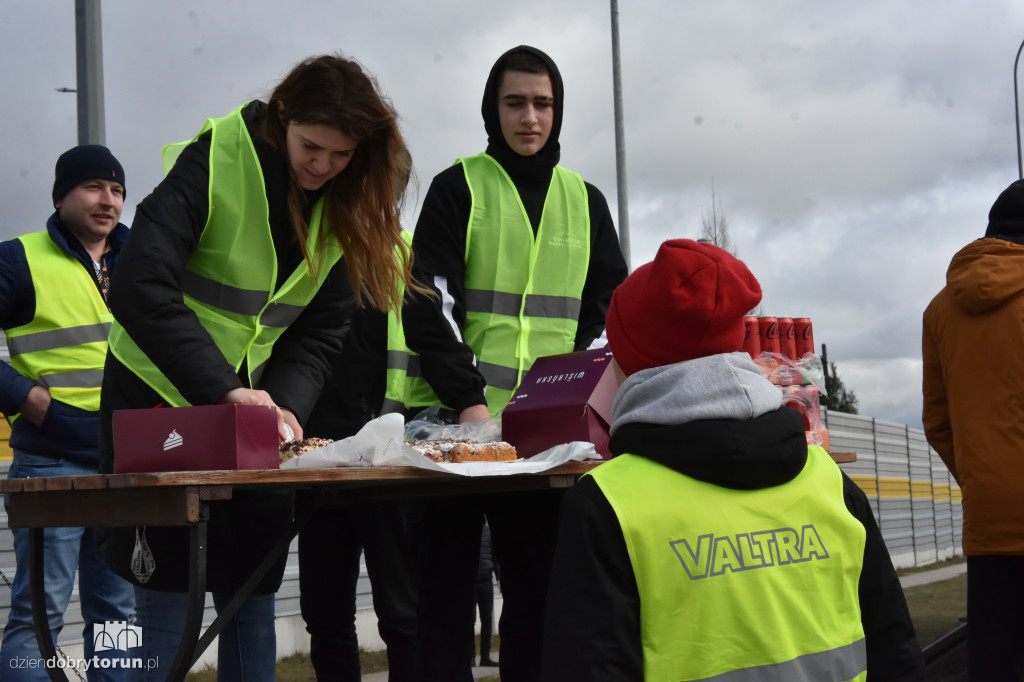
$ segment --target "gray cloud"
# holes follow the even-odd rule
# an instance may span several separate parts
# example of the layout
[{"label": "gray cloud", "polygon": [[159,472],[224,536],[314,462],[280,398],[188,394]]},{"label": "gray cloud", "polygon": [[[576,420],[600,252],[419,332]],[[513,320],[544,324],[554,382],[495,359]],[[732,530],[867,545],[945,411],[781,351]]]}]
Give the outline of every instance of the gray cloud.
[{"label": "gray cloud", "polygon": [[[920,317],[926,304],[942,285],[949,260],[962,245],[983,233],[988,207],[1003,187],[1017,177],[1011,70],[1024,25],[1024,6],[1011,2],[916,4],[870,0],[860,3],[640,0],[619,4],[633,265],[648,261],[664,238],[699,236],[701,212],[710,208],[712,185],[740,254],[762,281],[765,314],[808,316],[866,415],[920,425]],[[362,61],[396,104],[412,151],[422,195],[432,176],[461,155],[475,153],[485,144],[478,103],[489,65],[504,49],[523,42],[546,49],[558,63],[567,85],[562,161],[601,188],[617,211],[609,6],[586,0],[525,0],[519,3],[411,2],[340,3],[324,0],[282,4],[260,0],[157,3],[106,0],[102,3],[107,142],[129,173],[125,221],[161,176],[160,147],[193,136],[205,117],[222,115],[248,99],[263,96],[294,62],[312,54],[339,50]],[[50,0],[9,0],[0,7],[4,149],[0,172],[0,238],[41,229],[49,210],[54,159],[77,140],[75,96],[54,91],[75,85],[74,7]],[[415,199],[405,213],[411,226],[419,208]]]}]

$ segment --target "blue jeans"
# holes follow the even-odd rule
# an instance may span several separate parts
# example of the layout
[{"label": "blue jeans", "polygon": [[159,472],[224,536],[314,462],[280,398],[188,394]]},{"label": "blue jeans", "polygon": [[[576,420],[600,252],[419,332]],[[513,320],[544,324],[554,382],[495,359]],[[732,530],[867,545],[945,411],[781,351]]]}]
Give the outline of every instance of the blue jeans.
[{"label": "blue jeans", "polygon": [[[217,678],[219,682],[274,682],[276,670],[276,635],[274,618],[275,594],[251,595],[221,632],[218,639]],[[173,663],[185,624],[188,597],[186,593],[161,591],[135,586],[137,621],[143,636],[141,655],[147,666],[140,670],[131,670],[128,679],[134,682],[161,682]],[[219,613],[230,601],[231,595],[214,593],[214,605]]]},{"label": "blue jeans", "polygon": [[[90,662],[95,658],[132,658],[132,652],[112,649],[95,653],[94,625],[104,626],[108,622],[134,621],[132,586],[108,569],[95,547],[91,528],[49,528],[44,530],[44,579],[46,607],[51,635],[55,644],[64,625],[64,614],[70,602],[77,570],[79,582],[80,605],[84,621],[84,658]],[[11,607],[0,647],[0,680],[45,682],[49,679],[43,665],[32,623],[30,587],[28,529],[12,529],[17,567],[11,591]],[[96,467],[15,450],[8,479],[96,474]],[[125,679],[123,669],[104,667],[88,668],[87,676],[90,681],[117,681]]]}]

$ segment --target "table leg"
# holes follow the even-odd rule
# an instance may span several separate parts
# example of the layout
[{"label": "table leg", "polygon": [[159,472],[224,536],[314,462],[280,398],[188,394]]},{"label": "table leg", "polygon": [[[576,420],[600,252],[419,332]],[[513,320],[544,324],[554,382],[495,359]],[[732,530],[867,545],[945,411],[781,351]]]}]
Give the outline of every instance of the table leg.
[{"label": "table leg", "polygon": [[201,630],[206,596],[207,523],[209,518],[208,502],[202,501],[200,505],[199,518],[198,522],[190,527],[189,536],[189,598],[186,615],[185,628],[173,663],[165,679],[170,682],[178,682],[184,680],[189,670],[206,647],[197,650],[197,644]]},{"label": "table leg", "polygon": [[[50,631],[45,601],[44,558],[44,528],[28,528],[28,534],[31,608],[38,647],[43,661],[56,661],[57,653]],[[68,678],[65,672],[57,666],[45,667],[50,680],[56,682],[67,682]]]},{"label": "table leg", "polygon": [[297,510],[294,518],[283,535],[230,601],[200,637],[201,626],[206,594],[206,525],[209,513],[207,502],[201,502],[200,521],[190,528],[190,565],[189,590],[190,598],[185,628],[173,666],[165,679],[169,682],[183,681],[189,670],[237,612],[256,586],[282,553],[287,551],[293,539],[312,516],[315,505]]},{"label": "table leg", "polygon": [[261,580],[274,564],[281,554],[287,551],[292,541],[301,529],[311,517],[316,505],[309,505],[302,508],[296,509],[295,516],[282,536],[236,593],[199,640],[197,647],[197,657],[210,646],[214,638],[218,636],[228,622],[237,612]]}]

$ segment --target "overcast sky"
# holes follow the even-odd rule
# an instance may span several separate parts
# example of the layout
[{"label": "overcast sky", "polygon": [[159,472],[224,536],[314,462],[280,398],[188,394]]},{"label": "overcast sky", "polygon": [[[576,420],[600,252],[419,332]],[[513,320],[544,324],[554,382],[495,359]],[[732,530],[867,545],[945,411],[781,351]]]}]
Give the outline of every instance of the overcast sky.
[{"label": "overcast sky", "polygon": [[[762,283],[764,315],[812,318],[816,336],[866,416],[921,427],[921,313],[944,282],[945,269],[956,250],[984,233],[990,203],[1018,174],[1013,92],[1014,58],[1024,36],[1024,2],[1007,0],[976,1],[622,0],[619,9],[632,267],[649,261],[665,238],[700,237],[702,214],[712,209],[712,187],[738,252]],[[430,179],[457,157],[482,151],[486,141],[479,112],[483,85],[492,62],[507,48],[524,43],[544,49],[557,61],[566,85],[561,162],[603,190],[617,219],[610,10],[601,0],[372,2],[228,0],[102,1],[106,142],[127,169],[127,199],[122,221],[130,225],[136,204],[160,181],[162,145],[192,137],[206,117],[220,116],[251,98],[263,98],[297,60],[337,50],[362,62],[396,106],[413,156],[420,189],[405,211],[411,229]],[[42,229],[52,209],[50,197],[55,157],[77,143],[76,98],[55,88],[76,86],[74,3],[69,0],[4,0],[0,5],[0,131],[0,238]]]}]

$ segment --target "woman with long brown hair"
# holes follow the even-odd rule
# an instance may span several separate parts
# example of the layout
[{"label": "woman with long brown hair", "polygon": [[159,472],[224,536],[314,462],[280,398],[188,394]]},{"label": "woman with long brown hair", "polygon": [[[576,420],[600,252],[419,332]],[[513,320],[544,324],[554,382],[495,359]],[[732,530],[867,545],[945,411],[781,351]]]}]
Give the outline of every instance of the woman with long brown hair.
[{"label": "woman with long brown hair", "polygon": [[[298,439],[356,305],[392,309],[401,305],[402,287],[412,287],[409,249],[400,235],[399,217],[410,157],[398,128],[397,115],[374,81],[355,61],[333,54],[302,61],[278,84],[266,103],[253,100],[221,118],[208,119],[194,140],[164,149],[167,176],[140,205],[119,262],[119,280],[109,296],[114,320],[102,391],[100,472],[113,472],[112,413],[117,409],[225,403],[263,405],[276,410],[282,439],[290,430]],[[110,566],[135,585],[137,622],[144,630],[144,659],[157,659],[165,672],[173,660],[184,622],[188,568],[185,530],[170,528],[110,529],[101,548]],[[292,513],[292,494],[236,491],[233,500],[213,504],[209,526],[207,583],[219,611],[265,555]],[[274,597],[285,569],[283,556],[219,636],[219,679],[273,680],[275,662]],[[161,680],[164,671],[141,672]]]}]

